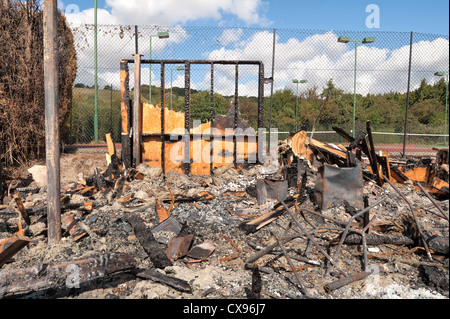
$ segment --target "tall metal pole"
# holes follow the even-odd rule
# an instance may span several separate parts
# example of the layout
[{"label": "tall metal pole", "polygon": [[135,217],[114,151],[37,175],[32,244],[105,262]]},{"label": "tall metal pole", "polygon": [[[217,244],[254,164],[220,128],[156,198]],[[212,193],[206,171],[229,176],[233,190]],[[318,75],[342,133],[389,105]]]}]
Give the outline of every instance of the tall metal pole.
[{"label": "tall metal pole", "polygon": [[47,169],[47,197],[48,245],[56,245],[61,239],[61,220],[60,197],[60,163],[59,132],[58,79],[58,63],[57,6],[57,0],[44,0],[43,5],[44,52],[44,80],[45,102],[46,165]]},{"label": "tall metal pole", "polygon": [[[150,62],[149,67],[149,105],[151,105],[151,100],[152,90],[151,92],[152,84],[152,65]],[[151,61],[152,57],[152,35],[150,35],[150,49],[149,58]]]},{"label": "tall metal pole", "polygon": [[407,94],[406,106],[405,115],[405,122],[404,131],[403,150],[402,157],[405,157],[406,153],[406,148],[407,132],[407,128],[408,114],[409,106],[410,88],[411,68],[412,57],[413,37],[413,32],[411,32],[410,35],[410,45],[409,64],[408,73]]},{"label": "tall metal pole", "polygon": [[139,51],[138,42],[138,27],[139,26],[135,25],[135,54],[136,54],[140,53],[137,51]]},{"label": "tall metal pole", "polygon": [[296,101],[295,117],[295,121],[296,133],[298,130],[298,101],[299,97],[298,92],[298,85],[299,85],[297,81]]},{"label": "tall metal pole", "polygon": [[448,134],[447,122],[448,112],[448,94],[449,80],[449,76],[447,72],[446,77],[446,100],[445,115],[444,117],[445,121],[445,125],[444,140],[444,144],[447,144],[447,138],[446,134]]},{"label": "tall metal pole", "polygon": [[271,89],[270,106],[269,125],[269,130],[268,145],[269,149],[268,150],[270,154],[271,140],[271,135],[272,117],[273,99],[274,79],[274,73],[275,57],[276,37],[276,29],[273,29],[273,39],[272,58],[272,74]]},{"label": "tall metal pole", "polygon": [[114,137],[113,130],[113,124],[112,117],[113,119],[112,112],[113,96],[113,84],[111,84],[110,89],[110,133],[113,134],[113,138]]},{"label": "tall metal pole", "polygon": [[170,110],[172,110],[172,92],[173,78],[172,79],[173,68],[171,68],[171,82],[170,97]]},{"label": "tall metal pole", "polygon": [[94,113],[95,111],[94,118],[94,138],[95,142],[98,142],[99,138],[98,125],[98,62],[97,39],[98,30],[97,25],[97,0],[95,0],[94,3],[94,76],[95,80],[94,78],[95,101],[94,99],[95,108]]},{"label": "tall metal pole", "polygon": [[352,134],[353,138],[355,138],[356,130],[356,83],[357,65],[357,47],[358,41],[355,41],[355,57],[354,76],[354,96],[353,115],[353,129]]}]

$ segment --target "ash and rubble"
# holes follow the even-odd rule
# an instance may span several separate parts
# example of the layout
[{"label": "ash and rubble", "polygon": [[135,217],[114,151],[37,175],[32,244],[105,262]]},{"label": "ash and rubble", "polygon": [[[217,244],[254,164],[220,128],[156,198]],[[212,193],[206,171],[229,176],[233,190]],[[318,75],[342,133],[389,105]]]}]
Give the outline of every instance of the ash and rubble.
[{"label": "ash and rubble", "polygon": [[[410,182],[396,185],[415,209],[426,237],[445,239],[434,246],[429,242],[433,260],[429,260],[411,215],[410,207],[389,184],[378,185],[373,179],[365,178],[362,193],[371,204],[386,196],[386,199],[370,210],[371,227],[367,236],[374,235],[407,239],[406,244],[390,243],[367,243],[368,265],[381,268],[381,272],[329,292],[324,289],[325,284],[344,278],[342,274],[306,236],[299,236],[276,247],[250,264],[246,262],[264,248],[274,244],[288,234],[300,233],[298,226],[285,211],[279,211],[272,220],[257,230],[245,228],[245,224],[279,207],[280,200],[268,199],[260,206],[257,199],[257,180],[282,180],[286,178],[286,169],[272,161],[265,165],[247,165],[239,170],[232,164],[215,169],[211,176],[189,176],[171,171],[164,175],[161,169],[141,164],[122,181],[119,193],[116,188],[118,183],[103,190],[96,189],[82,193],[95,178],[88,178],[62,186],[68,196],[62,213],[62,220],[69,216],[72,222],[69,227],[63,224],[63,237],[58,245],[48,247],[45,209],[46,195],[45,188],[31,191],[18,192],[30,214],[31,224],[25,227],[25,234],[32,240],[0,268],[0,273],[33,266],[75,260],[103,254],[122,253],[133,257],[133,268],[154,270],[158,273],[183,280],[190,285],[191,291],[185,292],[166,284],[142,278],[129,271],[124,271],[85,282],[78,289],[62,285],[56,289],[29,292],[13,298],[126,299],[239,299],[256,298],[252,265],[257,264],[261,282],[257,297],[267,299],[317,298],[322,299],[384,298],[429,299],[448,298],[449,265],[448,260],[448,220],[441,217],[428,198]],[[286,202],[291,198],[295,204],[300,197],[302,212],[293,204],[289,206],[303,227],[330,256],[335,253],[344,228],[352,216],[341,202],[320,210],[314,198],[316,177],[323,160],[318,156],[311,164],[300,158],[294,159],[306,177],[301,197],[297,184],[288,188]],[[210,242],[214,247],[205,258],[197,259],[184,256],[163,267],[156,267],[130,222],[130,216],[138,216],[148,231],[154,229],[161,223],[155,208],[159,201],[184,234],[193,234],[191,247]],[[349,275],[364,271],[364,253],[360,238],[356,238],[355,243],[344,243],[335,262]],[[21,221],[17,213],[7,208],[16,206],[11,194],[5,197],[0,216],[0,241],[14,235]],[[166,251],[170,238],[182,235],[169,231],[158,236],[164,237],[164,243],[157,242],[161,251]],[[279,155],[286,151],[286,142],[280,142]],[[448,200],[440,201],[442,209],[448,212]],[[352,224],[352,229],[362,230],[361,224]],[[359,236],[354,232],[350,231],[348,238]],[[297,169],[294,179],[299,180],[301,176]],[[288,261],[283,254],[283,249],[291,257]],[[296,256],[313,262],[297,261]],[[69,231],[76,225],[77,232]]]}]

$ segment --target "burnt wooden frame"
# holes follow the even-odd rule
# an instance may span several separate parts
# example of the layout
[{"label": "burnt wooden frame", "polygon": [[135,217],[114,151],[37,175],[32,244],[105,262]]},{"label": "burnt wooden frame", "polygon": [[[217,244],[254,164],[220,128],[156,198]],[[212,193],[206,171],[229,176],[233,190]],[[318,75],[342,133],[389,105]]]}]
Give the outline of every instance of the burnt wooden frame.
[{"label": "burnt wooden frame", "polygon": [[[210,138],[211,152],[210,170],[212,174],[213,166],[213,144],[214,134],[196,134],[190,133],[190,87],[191,65],[196,64],[203,64],[211,66],[211,95],[210,118],[211,123],[213,123],[214,117],[214,65],[235,65],[235,100],[234,129],[238,128],[239,102],[238,104],[239,65],[255,65],[259,66],[258,78],[258,130],[264,127],[264,65],[262,61],[244,60],[142,60],[140,55],[135,55],[135,60],[121,60],[121,105],[122,127],[122,159],[126,167],[136,167],[141,161],[142,152],[141,147],[143,136],[160,136],[162,144],[161,155],[161,166],[164,174],[165,172],[165,154],[164,150],[166,141],[174,136],[165,132],[165,120],[164,107],[161,107],[161,133],[147,134],[141,132],[142,125],[141,124],[142,118],[134,118],[141,115],[140,90],[140,75],[135,75],[135,81],[134,85],[135,97],[139,100],[132,103],[129,92],[129,71],[128,64],[132,63],[139,64],[139,68],[135,66],[135,72],[140,71],[140,65],[145,64],[159,64],[161,67],[161,105],[165,106],[165,66],[171,64],[184,65],[185,75],[185,133],[179,136],[185,140],[185,151],[184,170],[185,174],[190,174],[191,170],[190,147],[190,138],[203,137]],[[262,162],[264,142],[264,138],[263,134],[257,134],[257,162]],[[237,165],[237,147],[236,139],[241,135],[232,134],[234,145],[234,156],[233,163]],[[231,137],[225,134],[219,136],[222,138]]]}]

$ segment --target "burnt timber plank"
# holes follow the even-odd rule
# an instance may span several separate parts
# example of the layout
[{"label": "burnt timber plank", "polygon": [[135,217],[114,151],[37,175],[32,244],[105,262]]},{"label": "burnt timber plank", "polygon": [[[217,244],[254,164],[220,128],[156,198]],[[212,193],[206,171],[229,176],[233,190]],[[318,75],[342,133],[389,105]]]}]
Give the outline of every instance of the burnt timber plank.
[{"label": "burnt timber plank", "polygon": [[[38,291],[63,287],[69,284],[76,285],[113,274],[118,272],[132,269],[135,265],[134,259],[131,255],[119,253],[103,254],[88,258],[48,264],[43,264],[21,269],[14,269],[0,272],[0,298],[18,296]],[[75,282],[69,281],[73,279]]]},{"label": "burnt timber plank", "polygon": [[145,251],[156,268],[164,268],[173,264],[167,257],[164,251],[156,240],[151,231],[144,223],[144,221],[139,216],[133,215],[129,215],[127,218],[128,223],[131,225],[138,240]]},{"label": "burnt timber plank", "polygon": [[28,245],[31,240],[27,237],[22,235],[19,235],[15,234],[15,235],[7,239],[2,242],[0,242],[0,267],[1,267],[11,258],[23,248]]},{"label": "burnt timber plank", "polygon": [[135,275],[140,278],[148,279],[171,287],[179,291],[184,292],[192,293],[192,289],[188,282],[184,280],[163,274],[159,272],[152,269],[145,269],[147,270],[139,269],[133,269],[132,272]]}]

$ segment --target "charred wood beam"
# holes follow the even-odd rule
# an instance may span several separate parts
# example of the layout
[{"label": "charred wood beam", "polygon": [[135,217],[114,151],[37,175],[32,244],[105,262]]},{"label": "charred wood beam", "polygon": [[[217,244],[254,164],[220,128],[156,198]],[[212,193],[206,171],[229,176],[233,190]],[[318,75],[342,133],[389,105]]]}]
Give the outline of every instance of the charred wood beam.
[{"label": "charred wood beam", "polygon": [[131,157],[132,155],[131,148],[132,150],[130,133],[131,129],[131,101],[129,93],[129,70],[127,61],[121,61],[120,66],[121,95],[121,101],[122,135],[121,139],[122,141],[122,150],[121,154],[123,163],[126,168],[131,168]]},{"label": "charred wood beam", "polygon": [[132,134],[133,144],[133,160],[136,168],[141,162],[141,139],[140,134],[142,130],[142,116],[141,93],[141,54],[136,53],[134,56],[134,91],[133,116],[132,126],[133,130]]},{"label": "charred wood beam", "polygon": [[131,225],[138,240],[145,251],[156,268],[164,268],[173,264],[166,255],[164,250],[154,237],[150,229],[145,225],[143,219],[133,214],[130,214],[127,218],[128,223]]},{"label": "charred wood beam", "polygon": [[19,211],[25,221],[27,225],[31,225],[31,221],[25,208],[19,195],[18,194],[14,194],[14,199],[18,208]]},{"label": "charred wood beam", "polygon": [[252,268],[252,279],[251,298],[254,299],[261,299],[262,281],[258,265],[255,263]]},{"label": "charred wood beam", "polygon": [[378,164],[377,155],[375,149],[372,133],[370,121],[367,121],[366,126],[368,142],[370,147],[370,156],[372,171],[375,176],[376,174],[376,181],[379,186],[383,186],[383,182],[378,169]]},{"label": "charred wood beam", "polygon": [[369,272],[363,271],[337,280],[326,284],[325,286],[324,284],[324,290],[328,293],[347,285],[360,280],[364,279],[373,273]]},{"label": "charred wood beam", "polygon": [[28,245],[31,240],[27,237],[22,235],[19,235],[15,234],[15,235],[1,242],[0,243],[0,268],[11,258],[23,248]]},{"label": "charred wood beam", "polygon": [[127,254],[113,253],[115,254],[104,254],[88,258],[62,262],[47,264],[42,264],[26,268],[9,270],[0,272],[0,298],[18,296],[34,292],[60,288],[65,286],[71,288],[76,287],[81,284],[119,272],[129,270],[133,268],[135,263],[134,258]]},{"label": "charred wood beam", "polygon": [[182,292],[192,293],[192,289],[190,285],[187,281],[181,279],[166,275],[151,269],[136,269],[136,268],[131,271],[134,275],[140,278],[147,279],[166,285],[175,289]]},{"label": "charred wood beam", "polygon": [[[365,236],[366,240],[366,244],[371,245],[381,245],[385,244],[400,245],[414,245],[414,240],[408,237],[404,236],[387,235],[371,234],[366,234]],[[358,234],[351,234],[346,237],[344,243],[348,245],[357,244],[362,244],[362,236]]]}]

